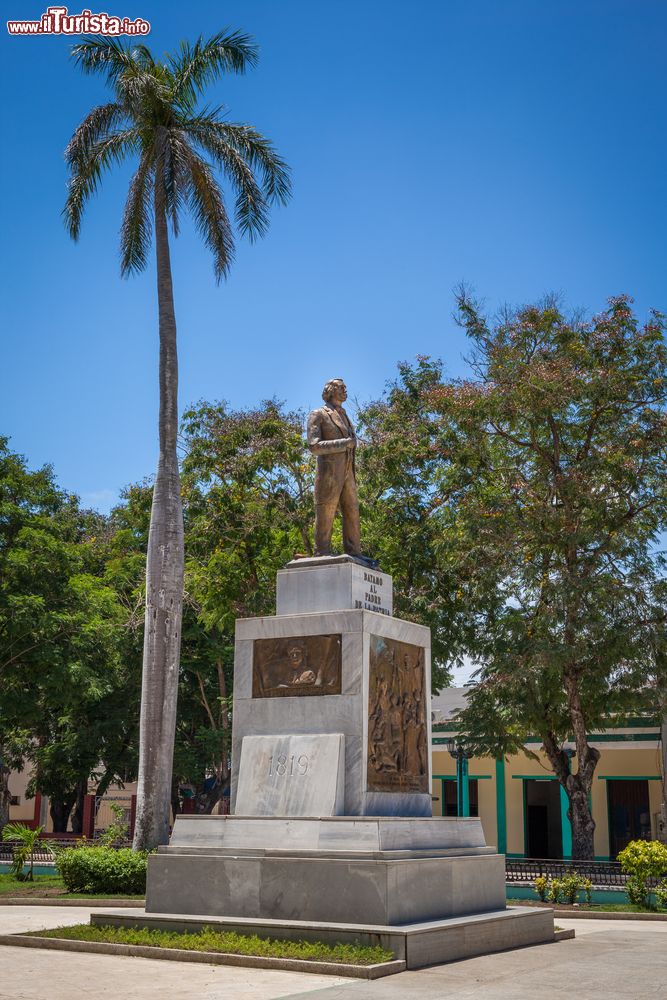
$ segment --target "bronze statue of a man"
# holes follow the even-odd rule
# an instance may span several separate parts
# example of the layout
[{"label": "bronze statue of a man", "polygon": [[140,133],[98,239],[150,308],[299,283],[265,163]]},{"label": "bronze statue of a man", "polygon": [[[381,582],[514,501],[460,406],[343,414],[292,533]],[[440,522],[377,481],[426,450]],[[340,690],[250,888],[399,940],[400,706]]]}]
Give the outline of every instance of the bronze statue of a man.
[{"label": "bronze statue of a man", "polygon": [[325,384],[322,394],[324,405],[310,413],[307,424],[307,436],[309,449],[317,456],[317,471],[315,485],[315,556],[331,555],[331,538],[335,513],[340,506],[343,523],[343,545],[345,553],[363,559],[361,550],[359,510],[355,469],[356,434],[350,420],[342,405],[347,398],[345,382],[341,379],[332,379]]}]

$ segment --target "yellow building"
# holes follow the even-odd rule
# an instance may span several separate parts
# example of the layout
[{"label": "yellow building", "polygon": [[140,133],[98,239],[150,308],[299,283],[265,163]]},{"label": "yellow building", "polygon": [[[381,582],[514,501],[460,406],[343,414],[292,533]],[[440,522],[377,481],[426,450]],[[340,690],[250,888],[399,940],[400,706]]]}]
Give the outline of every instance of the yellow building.
[{"label": "yellow building", "polygon": [[[470,813],[481,818],[487,842],[509,857],[522,858],[570,858],[572,849],[571,827],[567,816],[567,798],[540,747],[540,739],[534,739],[526,745],[539,758],[536,761],[520,754],[501,762],[488,758],[473,758],[467,763]],[[590,741],[601,753],[591,792],[592,815],[595,822],[595,855],[597,860],[614,860],[619,851],[632,839],[657,839],[660,833],[662,786],[660,727],[658,719],[634,718],[629,725],[615,726],[591,735]],[[457,735],[450,718],[465,702],[465,688],[451,688],[433,699],[433,731],[432,742],[434,815],[458,815],[462,811],[456,763],[448,750],[448,743]]]}]

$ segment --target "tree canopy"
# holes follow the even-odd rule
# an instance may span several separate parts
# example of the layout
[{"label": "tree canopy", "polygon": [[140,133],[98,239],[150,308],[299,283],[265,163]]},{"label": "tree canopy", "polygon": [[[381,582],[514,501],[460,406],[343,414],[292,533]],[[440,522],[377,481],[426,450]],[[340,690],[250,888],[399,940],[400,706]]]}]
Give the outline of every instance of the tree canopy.
[{"label": "tree canopy", "polygon": [[[498,755],[522,749],[528,735],[541,737],[550,764],[569,796],[575,856],[592,857],[594,826],[587,802],[599,752],[589,744],[589,734],[604,726],[610,715],[657,704],[656,688],[661,674],[666,620],[664,562],[659,546],[667,517],[665,485],[667,469],[667,357],[662,316],[655,314],[641,326],[626,298],[611,299],[608,310],[590,320],[565,318],[555,301],[505,313],[492,323],[464,291],[459,298],[459,317],[470,338],[472,379],[438,380],[428,362],[404,373],[402,388],[389,408],[396,415],[421,370],[415,414],[404,467],[426,454],[439,470],[440,544],[457,586],[455,603],[464,622],[460,636],[481,666],[460,723],[476,752]],[[576,768],[571,769],[565,742],[574,742]]]},{"label": "tree canopy", "polygon": [[[472,344],[470,379],[448,379],[440,363],[424,357],[400,365],[397,379],[381,398],[360,409],[358,471],[364,543],[394,577],[396,613],[432,628],[435,690],[448,683],[450,666],[470,655],[479,666],[459,723],[471,751],[496,757],[524,750],[527,737],[540,737],[551,767],[568,795],[575,856],[591,856],[594,828],[587,801],[599,755],[590,737],[616,716],[664,707],[667,684],[667,585],[661,548],[667,515],[667,359],[662,316],[640,325],[627,298],[613,299],[605,311],[590,320],[566,317],[554,301],[505,313],[492,321],[462,292],[458,311]],[[86,511],[57,487],[50,468],[32,472],[4,441],[0,451],[0,677],[0,746],[6,767],[27,758],[36,766],[34,787],[51,795],[66,812],[91,774],[103,781],[135,775],[144,570],[152,494],[150,482],[130,487],[109,519]],[[312,552],[314,462],[303,437],[304,416],[271,399],[252,409],[234,410],[224,403],[200,402],[185,413],[180,440],[186,547],[185,594],[172,804],[178,811],[185,787],[199,811],[210,812],[228,786],[235,619],[275,613],[275,573],[297,553]]]}]

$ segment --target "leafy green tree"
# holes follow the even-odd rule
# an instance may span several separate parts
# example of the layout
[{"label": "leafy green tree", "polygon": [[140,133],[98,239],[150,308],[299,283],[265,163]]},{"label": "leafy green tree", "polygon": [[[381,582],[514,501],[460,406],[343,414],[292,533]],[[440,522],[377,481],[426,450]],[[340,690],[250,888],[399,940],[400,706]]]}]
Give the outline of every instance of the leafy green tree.
[{"label": "leafy green tree", "polygon": [[138,166],[131,182],[121,230],[121,274],[145,270],[154,229],[157,266],[160,353],[159,458],[155,481],[147,557],[146,602],[137,815],[134,847],[147,850],[167,841],[180,650],[184,562],[182,510],[177,453],[178,412],[177,393],[178,376],[176,330],[168,231],[168,222],[177,236],[180,216],[186,208],[192,213],[199,232],[213,255],[216,279],[226,276],[234,254],[234,231],[215,172],[219,168],[236,195],[234,210],[238,231],[252,239],[266,232],[270,202],[287,202],[290,192],[289,171],[268,140],[251,126],[224,121],[221,109],[199,108],[201,93],[224,72],[242,73],[257,62],[257,49],[248,35],[224,32],[191,45],[183,43],[178,54],[157,62],[144,44],[127,47],[112,39],[88,39],[73,47],[73,56],[84,72],[102,74],[113,91],[113,101],[92,110],[75,132],[65,154],[72,175],[64,215],[71,237],[78,240],[84,207],[108,168],[128,159],[138,159]]},{"label": "leafy green tree", "polygon": [[379,559],[382,569],[392,574],[394,583],[394,614],[424,624],[432,629],[432,686],[435,693],[451,680],[448,665],[461,662],[467,650],[466,618],[457,590],[454,565],[447,540],[451,519],[445,493],[446,467],[435,446],[439,432],[438,422],[428,403],[430,395],[441,383],[442,369],[440,364],[423,357],[414,366],[399,364],[399,376],[380,400],[361,408],[358,429],[363,441],[357,460],[363,537],[366,549]]},{"label": "leafy green tree", "polygon": [[183,466],[187,513],[188,549],[188,590],[197,602],[203,623],[233,637],[236,618],[272,613],[275,603],[275,574],[299,551],[312,553],[313,496],[314,464],[304,442],[304,415],[285,412],[280,404],[270,400],[255,410],[230,411],[224,403],[202,403],[185,414],[183,443],[186,453]]},{"label": "leafy green tree", "polygon": [[195,811],[210,812],[228,785],[235,619],[275,613],[275,573],[299,551],[311,552],[313,462],[303,440],[303,414],[287,413],[274,400],[252,410],[231,411],[224,403],[202,403],[185,413],[183,428],[183,474],[187,560],[179,716],[177,721],[174,784],[194,784]]},{"label": "leafy green tree", "polygon": [[122,655],[125,615],[114,590],[101,579],[100,535],[106,530],[103,517],[79,509],[76,499],[57,489],[50,468],[30,472],[22,458],[9,450],[6,439],[0,442],[0,737],[6,769],[30,762],[35,770],[28,789],[49,795],[55,830],[64,830],[77,797],[81,807],[88,780],[106,757],[111,760],[127,714],[127,675]]},{"label": "leafy green tree", "polygon": [[[662,318],[656,314],[640,326],[626,297],[611,300],[608,310],[590,320],[565,318],[554,302],[505,314],[493,325],[464,291],[459,298],[460,317],[473,346],[472,380],[451,380],[427,389],[422,403],[438,425],[431,447],[447,471],[440,489],[451,518],[445,541],[455,563],[461,595],[473,622],[471,650],[482,666],[460,722],[477,752],[499,754],[521,750],[528,735],[539,735],[551,766],[568,797],[574,858],[593,858],[594,825],[588,802],[599,754],[588,735],[605,726],[610,716],[655,705],[666,619],[664,561],[657,548],[666,519],[667,427],[667,355]],[[572,766],[564,744],[571,739],[577,752]]]}]

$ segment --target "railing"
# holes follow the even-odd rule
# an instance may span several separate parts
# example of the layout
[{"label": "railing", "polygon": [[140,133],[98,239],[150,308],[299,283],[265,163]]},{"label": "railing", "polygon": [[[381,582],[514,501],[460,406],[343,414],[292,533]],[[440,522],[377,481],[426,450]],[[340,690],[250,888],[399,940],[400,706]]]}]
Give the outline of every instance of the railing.
[{"label": "railing", "polygon": [[506,859],[506,881],[514,883],[531,883],[539,876],[559,879],[573,872],[585,878],[589,878],[595,887],[615,887],[624,888],[628,876],[623,874],[620,863],[616,862],[574,861],[546,859]]},{"label": "railing", "polygon": [[[32,853],[33,863],[54,862],[54,856],[49,849],[49,845],[62,848],[73,848],[79,845],[81,838],[71,835],[65,836],[50,835],[39,841]],[[12,862],[14,848],[20,846],[20,841],[0,841],[0,862]],[[112,845],[116,848],[131,846],[131,841],[118,841]],[[100,838],[96,837],[94,843]]]}]

